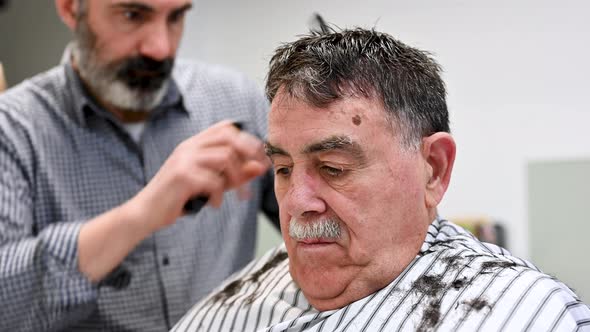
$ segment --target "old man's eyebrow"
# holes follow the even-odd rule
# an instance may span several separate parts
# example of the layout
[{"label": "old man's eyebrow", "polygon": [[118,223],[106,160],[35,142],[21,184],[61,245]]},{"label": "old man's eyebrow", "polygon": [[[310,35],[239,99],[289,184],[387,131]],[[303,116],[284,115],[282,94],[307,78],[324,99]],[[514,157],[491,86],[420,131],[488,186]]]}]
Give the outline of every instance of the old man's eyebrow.
[{"label": "old man's eyebrow", "polygon": [[[366,159],[363,150],[359,144],[347,136],[332,136],[315,143],[313,143],[305,147],[302,152],[305,154],[309,154],[334,151],[343,151],[348,153],[357,159],[363,161]],[[266,141],[265,146],[265,151],[268,156],[272,158],[272,157],[277,155],[289,157],[291,155],[281,148],[274,146],[270,143]]]},{"label": "old man's eyebrow", "polygon": [[273,145],[268,142],[265,142],[264,148],[265,146],[265,152],[267,156],[271,157],[275,155],[289,156],[289,154],[284,150],[278,147],[273,146]]},{"label": "old man's eyebrow", "polygon": [[325,152],[336,151],[343,151],[349,153],[357,159],[362,160],[366,159],[362,147],[349,136],[331,136],[319,142],[315,143],[309,145],[304,148],[303,153],[308,154]]},{"label": "old man's eyebrow", "polygon": [[[120,8],[130,10],[134,10],[146,12],[154,12],[154,8],[144,3],[137,1],[129,1],[125,2],[117,3],[111,6],[116,8]],[[171,15],[173,16],[177,16],[191,9],[192,7],[192,3],[188,3],[174,10]]]},{"label": "old man's eyebrow", "polygon": [[112,5],[112,6],[116,8],[129,9],[141,11],[146,12],[153,12],[154,10],[153,8],[146,4],[139,2],[134,1],[131,1],[127,2],[123,2]]}]

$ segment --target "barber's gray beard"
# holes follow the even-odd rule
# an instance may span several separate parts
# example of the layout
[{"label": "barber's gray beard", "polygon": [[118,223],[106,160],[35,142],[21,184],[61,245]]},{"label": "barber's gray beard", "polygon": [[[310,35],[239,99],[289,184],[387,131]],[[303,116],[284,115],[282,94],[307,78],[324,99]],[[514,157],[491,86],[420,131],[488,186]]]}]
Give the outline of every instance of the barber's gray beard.
[{"label": "barber's gray beard", "polygon": [[[119,108],[131,111],[151,111],[159,105],[164,97],[168,86],[168,80],[156,91],[146,92],[131,89],[122,81],[115,79],[111,81],[98,82],[93,88],[106,102]],[[100,81],[101,77],[96,77],[94,82]]]},{"label": "barber's gray beard", "polygon": [[289,226],[289,236],[295,240],[312,239],[339,239],[341,236],[341,227],[339,222],[334,218],[323,219],[311,222],[301,222],[296,218],[293,217],[290,221]]},{"label": "barber's gray beard", "polygon": [[168,87],[169,81],[166,81],[158,90],[146,92],[129,88],[126,83],[120,80],[116,76],[117,70],[110,69],[102,66],[98,63],[91,54],[83,54],[87,52],[82,51],[73,53],[78,62],[78,70],[85,83],[89,85],[90,89],[105,102],[121,109],[132,111],[150,111],[159,105],[164,97]]},{"label": "barber's gray beard", "polygon": [[105,102],[118,108],[130,111],[140,111],[144,112],[152,110],[160,104],[168,89],[169,79],[165,81],[158,90],[148,92],[129,88],[126,83],[117,78],[117,74],[119,70],[119,66],[107,65],[101,64],[95,56],[94,47],[94,34],[86,24],[86,22],[80,21],[83,24],[77,34],[77,39],[73,49],[73,55],[77,61],[79,74],[95,95]]}]

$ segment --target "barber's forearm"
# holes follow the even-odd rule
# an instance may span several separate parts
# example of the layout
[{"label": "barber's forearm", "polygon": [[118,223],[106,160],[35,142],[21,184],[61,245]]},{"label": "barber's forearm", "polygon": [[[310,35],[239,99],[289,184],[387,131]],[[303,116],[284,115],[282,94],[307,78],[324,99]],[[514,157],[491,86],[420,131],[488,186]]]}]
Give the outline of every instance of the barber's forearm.
[{"label": "barber's forearm", "polygon": [[124,259],[140,242],[151,234],[154,231],[148,227],[148,220],[146,220],[139,209],[130,201],[103,214],[89,221],[81,228],[78,240],[78,265],[81,272],[88,278],[94,282],[98,282],[104,278],[120,264]]}]

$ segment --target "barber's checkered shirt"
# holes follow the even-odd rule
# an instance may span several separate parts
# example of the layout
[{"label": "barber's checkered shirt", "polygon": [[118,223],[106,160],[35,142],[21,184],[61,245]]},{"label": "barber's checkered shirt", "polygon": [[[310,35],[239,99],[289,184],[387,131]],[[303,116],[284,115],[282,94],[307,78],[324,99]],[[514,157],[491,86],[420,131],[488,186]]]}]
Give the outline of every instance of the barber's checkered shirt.
[{"label": "barber's checkered shirt", "polygon": [[82,223],[130,199],[151,179],[178,143],[224,118],[242,121],[245,130],[262,138],[266,130],[267,102],[255,84],[233,72],[196,63],[178,62],[174,71],[175,84],[171,85],[163,102],[147,123],[139,144],[134,142],[112,115],[97,107],[84,94],[79,79],[68,64],[52,69],[0,95],[0,331],[161,331],[169,329],[193,304],[233,272],[242,267],[254,256],[257,211],[262,207],[276,214],[269,177],[255,181],[252,185],[253,197],[248,201],[239,200],[234,192],[226,194],[222,209],[204,208],[199,214],[182,217],[174,225],[157,233],[141,243],[110,276],[98,284],[92,284],[77,271],[77,238]]},{"label": "barber's checkered shirt", "polygon": [[[265,331],[269,332],[324,331],[352,332],[375,331],[590,331],[590,309],[566,286],[554,278],[540,272],[529,263],[513,256],[498,246],[481,243],[463,229],[447,221],[437,220],[430,225],[426,238],[418,255],[396,279],[383,289],[340,309],[320,312],[311,307],[290,276],[284,245],[251,264],[231,278],[209,297],[193,307],[173,328],[173,332],[200,331]],[[279,264],[269,270],[267,263],[278,258]],[[229,291],[229,297],[221,296],[222,291]]]}]

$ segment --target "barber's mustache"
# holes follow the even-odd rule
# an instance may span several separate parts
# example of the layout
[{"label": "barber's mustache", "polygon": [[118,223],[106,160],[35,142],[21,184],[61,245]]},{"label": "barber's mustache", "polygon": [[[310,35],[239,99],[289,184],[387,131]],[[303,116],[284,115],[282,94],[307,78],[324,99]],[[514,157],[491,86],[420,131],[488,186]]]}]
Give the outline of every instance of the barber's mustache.
[{"label": "barber's mustache", "polygon": [[162,85],[170,76],[174,62],[174,58],[168,58],[161,61],[152,59],[144,56],[140,56],[126,59],[117,71],[117,78],[125,82],[129,88],[148,91],[153,91],[159,89]]},{"label": "barber's mustache", "polygon": [[339,239],[342,235],[340,218],[335,217],[323,218],[318,220],[310,221],[302,221],[294,216],[290,221],[289,226],[289,236],[296,240],[328,239]]}]

